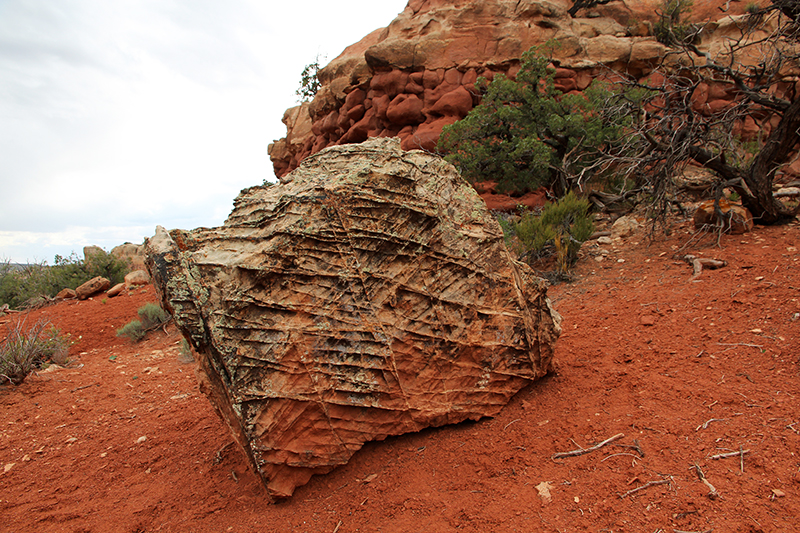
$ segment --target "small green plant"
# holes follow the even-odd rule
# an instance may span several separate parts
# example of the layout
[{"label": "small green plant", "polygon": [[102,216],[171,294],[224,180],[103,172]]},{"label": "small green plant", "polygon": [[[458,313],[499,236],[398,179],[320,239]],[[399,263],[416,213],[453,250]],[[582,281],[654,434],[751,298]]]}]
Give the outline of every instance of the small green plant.
[{"label": "small green plant", "polygon": [[152,303],[148,303],[139,308],[137,312],[144,328],[149,329],[154,327],[158,327],[167,322],[171,318],[169,314],[156,304]]},{"label": "small green plant", "polygon": [[25,319],[13,324],[5,339],[0,346],[0,378],[18,386],[32,371],[49,363],[53,363],[63,365],[67,360],[69,345],[69,341],[61,335],[59,330],[46,321],[39,321],[29,329],[25,329]]},{"label": "small green plant", "polygon": [[301,102],[307,102],[311,100],[315,97],[321,86],[321,83],[318,76],[320,68],[320,58],[318,54],[313,62],[305,66],[302,72],[300,86],[297,90],[296,93]]},{"label": "small green plant", "polygon": [[526,255],[534,259],[539,259],[552,254],[556,254],[556,266],[559,274],[566,274],[577,260],[578,251],[582,243],[588,239],[594,231],[594,224],[589,211],[589,202],[584,199],[579,199],[572,191],[556,202],[547,204],[539,214],[531,212],[525,213],[519,222],[513,225],[522,250],[522,256]]},{"label": "small green plant", "polygon": [[133,320],[122,327],[118,329],[116,333],[117,337],[125,337],[129,339],[133,342],[138,342],[144,338],[146,334],[141,322],[138,320]]},{"label": "small green plant", "polygon": [[686,16],[691,10],[693,6],[693,0],[663,0],[656,11],[659,17],[653,28],[654,34],[658,41],[668,46],[693,41],[697,33],[697,29],[695,25],[686,21]]},{"label": "small green plant", "polygon": [[138,309],[139,320],[133,320],[117,330],[117,336],[129,338],[132,342],[138,342],[144,338],[148,332],[158,328],[167,323],[171,318],[169,314],[156,304],[152,303],[148,303]]}]

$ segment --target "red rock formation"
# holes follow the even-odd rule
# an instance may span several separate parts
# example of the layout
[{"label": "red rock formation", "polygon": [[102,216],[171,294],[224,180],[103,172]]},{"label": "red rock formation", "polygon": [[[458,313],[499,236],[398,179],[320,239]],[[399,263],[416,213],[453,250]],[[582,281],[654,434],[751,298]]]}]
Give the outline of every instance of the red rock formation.
[{"label": "red rock formation", "polygon": [[[551,40],[559,43],[552,53],[556,71],[556,87],[564,93],[583,90],[607,67],[644,79],[664,56],[666,48],[650,34],[659,0],[625,0],[579,12],[575,19],[566,14],[571,2],[564,0],[411,0],[403,12],[388,27],[374,32],[347,49],[320,72],[322,87],[314,101],[286,111],[287,137],[270,145],[269,151],[277,177],[283,177],[309,155],[331,145],[363,142],[366,138],[399,136],[404,149],[434,150],[442,128],[464,117],[480,99],[474,85],[479,76],[491,79],[498,74],[515,77],[523,51]],[[727,19],[744,11],[744,4],[717,1],[696,3],[691,14],[699,21],[727,18],[709,26],[709,30],[723,36],[739,30]],[[732,97],[728,87],[706,88],[695,96],[698,111],[710,113],[730,106]],[[715,52],[715,41],[708,36],[706,47]],[[751,135],[751,125],[744,124],[741,132]]]}]

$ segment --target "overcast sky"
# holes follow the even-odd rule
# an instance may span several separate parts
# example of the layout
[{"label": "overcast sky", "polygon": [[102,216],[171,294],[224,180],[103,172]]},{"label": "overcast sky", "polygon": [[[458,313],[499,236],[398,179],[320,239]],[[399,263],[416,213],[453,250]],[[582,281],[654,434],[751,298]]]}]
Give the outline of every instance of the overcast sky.
[{"label": "overcast sky", "polygon": [[221,225],[232,208],[232,201],[242,188],[276,179],[266,150],[269,143],[286,135],[281,119],[285,109],[296,104],[301,71],[319,54],[329,60],[372,31],[389,24],[405,6],[408,0],[298,0],[0,0],[0,260],[53,262],[54,254],[66,256],[92,243],[108,250],[124,242],[140,243],[159,226],[188,229]]}]

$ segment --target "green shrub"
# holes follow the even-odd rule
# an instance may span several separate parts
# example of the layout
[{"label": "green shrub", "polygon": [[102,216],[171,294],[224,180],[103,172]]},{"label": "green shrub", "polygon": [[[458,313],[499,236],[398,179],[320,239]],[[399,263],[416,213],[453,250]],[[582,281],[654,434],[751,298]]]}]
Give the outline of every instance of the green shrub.
[{"label": "green shrub", "polygon": [[524,213],[521,220],[513,226],[522,250],[522,255],[536,259],[555,254],[558,273],[566,274],[577,259],[578,251],[582,243],[588,239],[594,231],[594,223],[589,212],[589,201],[579,198],[572,191],[556,202],[548,203],[539,214],[531,212]]},{"label": "green shrub", "polygon": [[146,334],[141,322],[138,320],[133,320],[122,327],[118,329],[116,333],[117,337],[125,337],[129,339],[133,342],[137,342],[143,339]]},{"label": "green shrub", "polygon": [[694,24],[686,22],[686,15],[690,12],[693,5],[693,0],[663,0],[656,11],[659,17],[653,28],[654,35],[658,41],[668,46],[685,42],[692,41],[697,33],[697,29]]},{"label": "green shrub", "polygon": [[596,82],[581,94],[563,94],[555,88],[555,70],[548,59],[533,48],[523,54],[519,73],[514,81],[499,74],[487,85],[483,77],[477,82],[484,92],[481,102],[464,119],[444,128],[438,144],[446,159],[457,167],[463,176],[471,182],[496,181],[498,192],[523,193],[543,186],[553,189],[559,197],[573,187],[580,175],[591,176],[593,166],[607,146],[620,138],[622,128],[615,115],[601,112],[611,93],[607,84]]},{"label": "green shrub", "polygon": [[129,269],[128,263],[102,251],[95,251],[86,260],[81,260],[73,253],[70,257],[55,256],[53,266],[43,262],[18,267],[7,261],[0,265],[0,305],[7,304],[12,308],[20,308],[37,298],[44,297],[52,298],[64,288],[74,289],[93,278],[99,276],[105,277],[111,281],[112,286],[123,281]]},{"label": "green shrub", "polygon": [[44,321],[39,321],[29,329],[25,330],[25,320],[19,320],[12,326],[5,339],[0,345],[0,378],[15,385],[21,384],[30,372],[49,363],[64,364],[67,360],[69,341],[61,335],[58,329]]},{"label": "green shrub", "polygon": [[148,303],[139,308],[137,312],[144,328],[148,329],[159,326],[167,322],[171,318],[169,314],[156,304],[152,303]]},{"label": "green shrub", "polygon": [[148,332],[157,328],[168,322],[172,317],[159,306],[153,303],[148,303],[138,309],[139,320],[134,320],[122,327],[118,329],[116,333],[118,337],[125,337],[134,342],[138,342],[144,338]]},{"label": "green shrub", "polygon": [[306,102],[312,100],[316,95],[321,85],[318,75],[320,68],[320,58],[318,54],[313,62],[305,66],[301,74],[301,79],[300,86],[296,91],[297,96],[299,97],[301,102]]}]

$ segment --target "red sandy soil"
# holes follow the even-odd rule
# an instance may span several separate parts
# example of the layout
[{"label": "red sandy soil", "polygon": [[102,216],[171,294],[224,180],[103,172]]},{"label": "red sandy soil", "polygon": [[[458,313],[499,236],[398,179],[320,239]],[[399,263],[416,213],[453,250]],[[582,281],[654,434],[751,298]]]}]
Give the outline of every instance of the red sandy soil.
[{"label": "red sandy soil", "polygon": [[[550,295],[563,317],[563,334],[557,345],[557,372],[522,390],[496,418],[420,432],[366,445],[347,465],[313,479],[288,501],[270,506],[225,426],[199,391],[191,363],[180,363],[180,338],[172,329],[134,345],[115,336],[115,330],[135,317],[137,307],[156,298],[151,287],[105,301],[67,302],[31,313],[27,320],[48,319],[76,339],[69,368],[32,375],[20,386],[0,388],[0,530],[7,532],[376,532],[573,532],[797,532],[800,513],[800,431],[798,363],[800,277],[797,268],[800,226],[758,227],[750,234],[721,237],[721,248],[707,242],[681,251],[727,260],[726,268],[705,271],[693,282],[689,265],[672,257],[691,237],[687,224],[648,246],[643,236],[629,238],[601,262],[595,261],[596,245],[588,245],[575,282],[551,287]],[[581,456],[553,459],[554,453],[587,448],[620,433],[625,436]],[[696,475],[697,464],[719,494],[715,499]],[[748,450],[744,455],[714,460],[711,455]],[[549,482],[549,502],[538,493]]]}]

